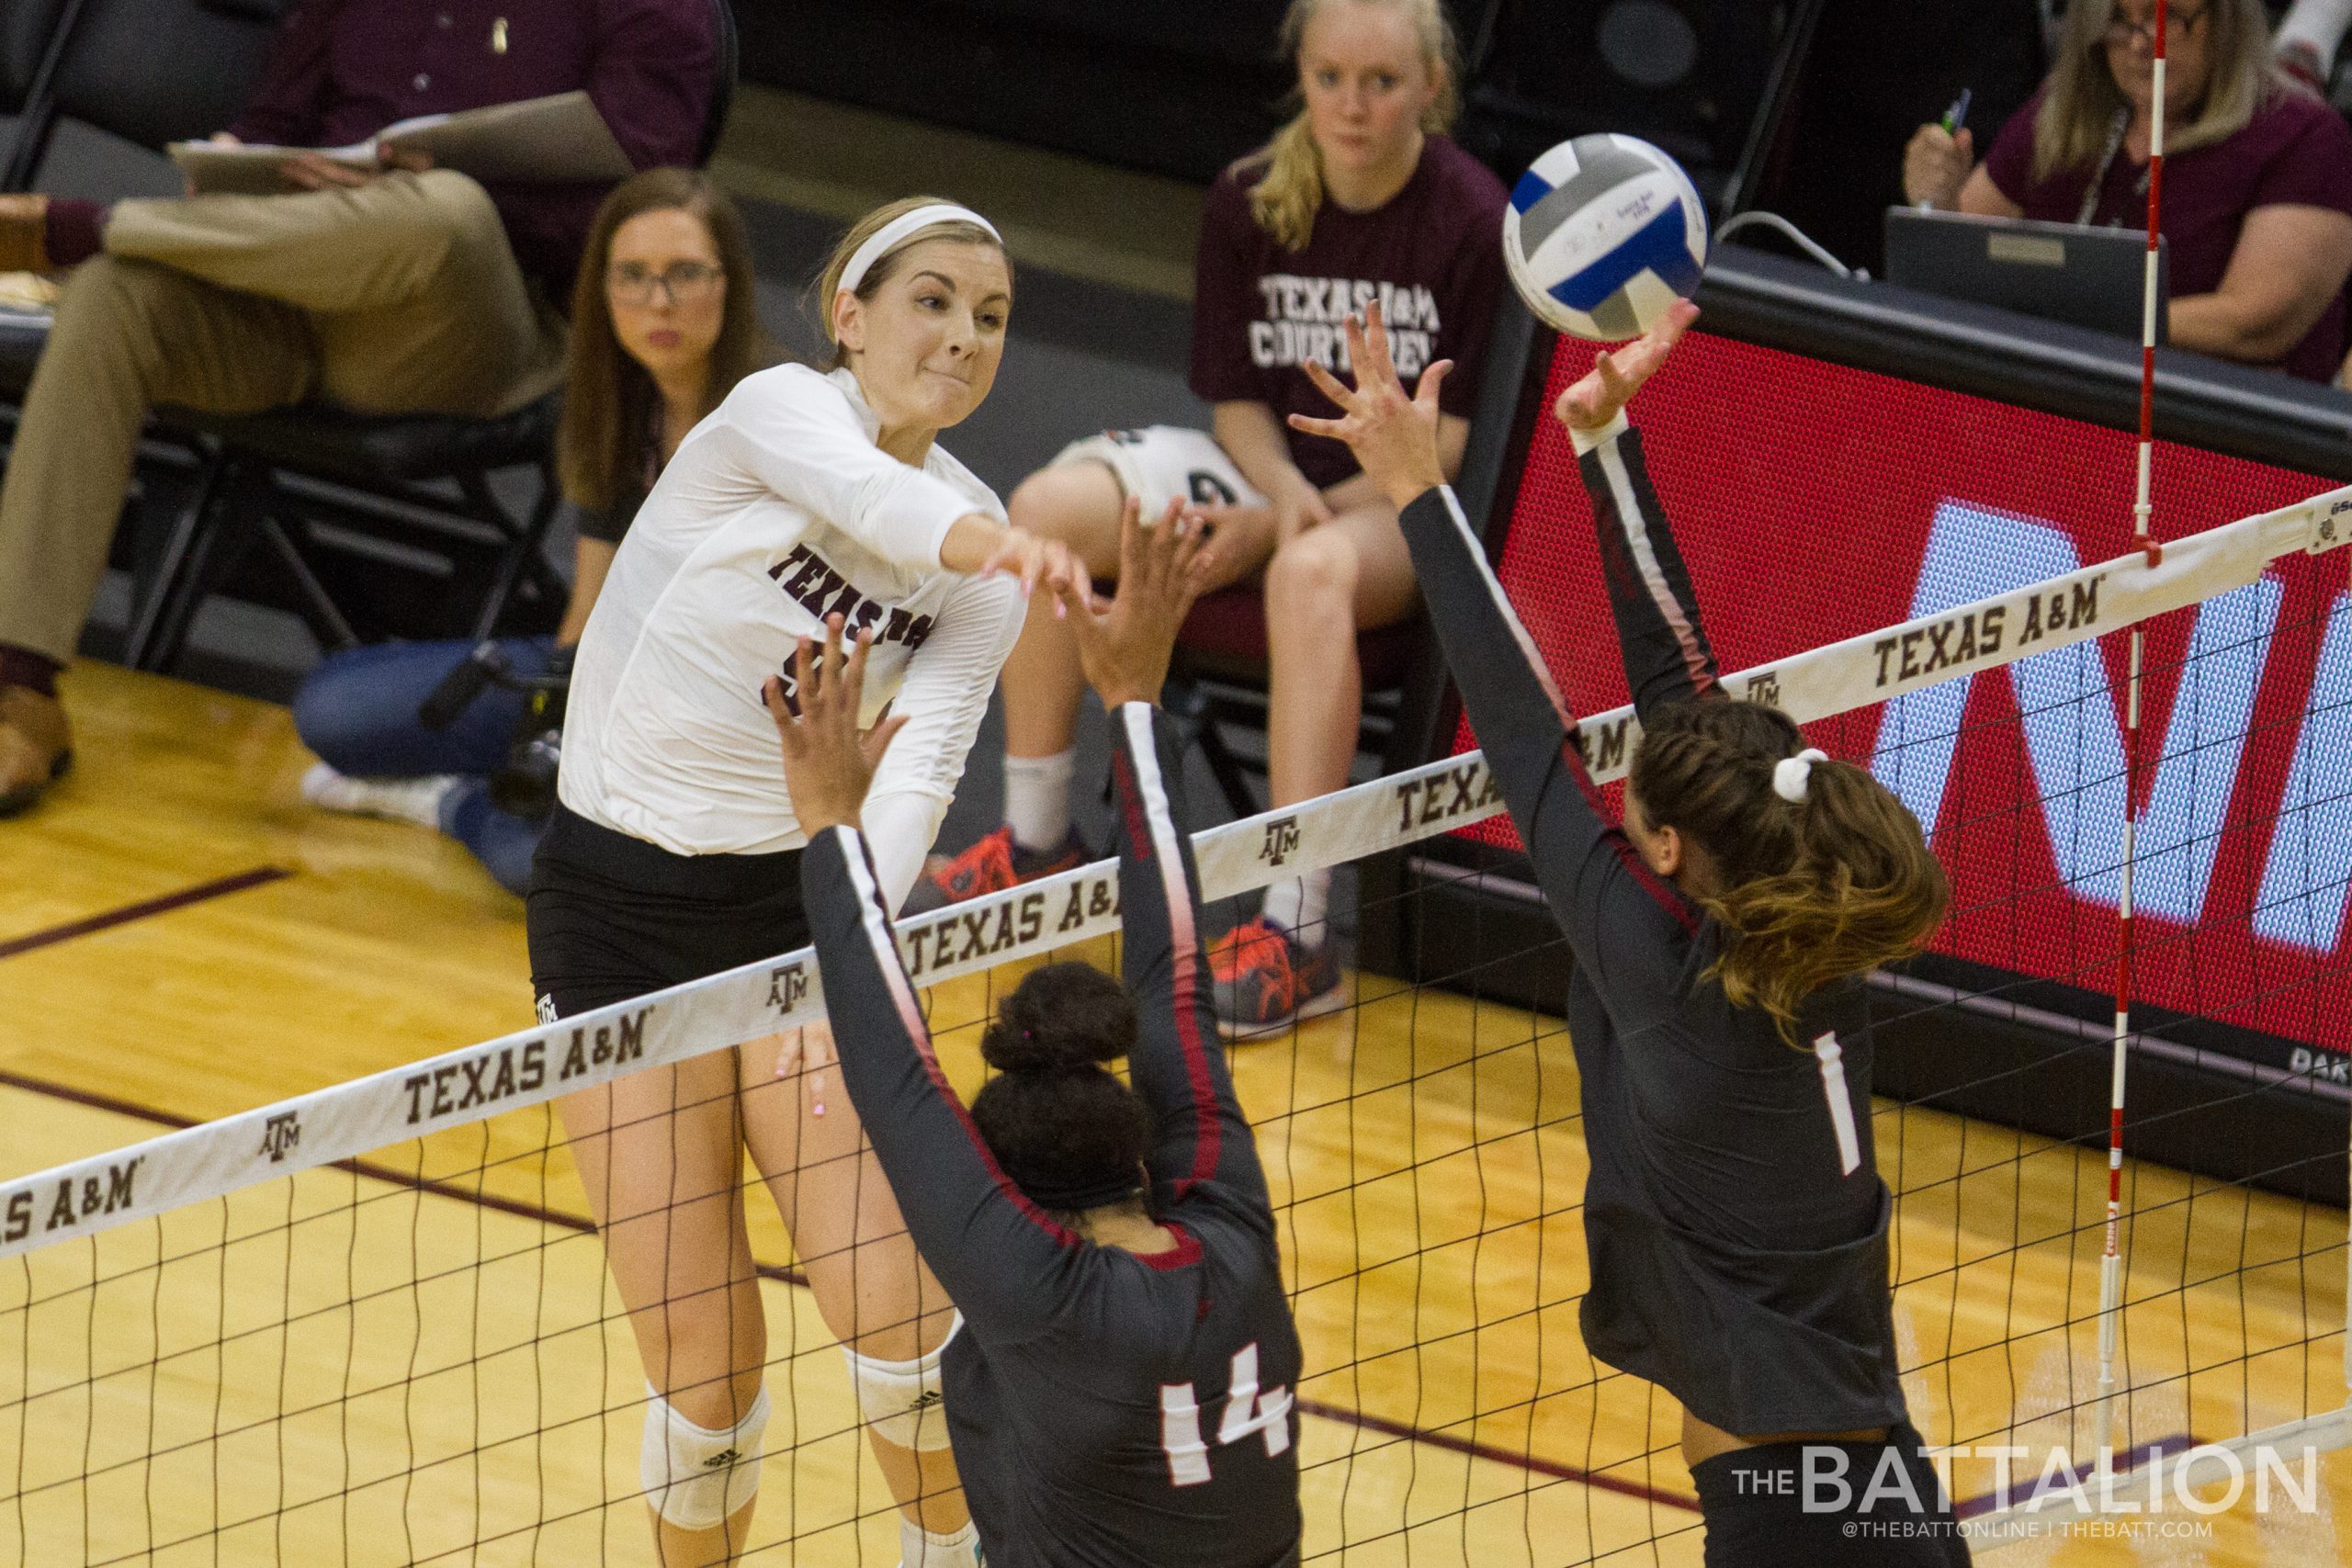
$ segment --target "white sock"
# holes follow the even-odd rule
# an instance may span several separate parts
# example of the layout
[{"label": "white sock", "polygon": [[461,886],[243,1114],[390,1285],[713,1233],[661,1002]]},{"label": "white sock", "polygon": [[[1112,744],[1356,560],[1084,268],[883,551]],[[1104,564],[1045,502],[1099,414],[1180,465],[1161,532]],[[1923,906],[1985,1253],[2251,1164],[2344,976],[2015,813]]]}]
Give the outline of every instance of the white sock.
[{"label": "white sock", "polygon": [[1267,893],[1262,910],[1263,918],[1285,929],[1308,945],[1320,946],[1329,940],[1327,919],[1330,872],[1328,868],[1306,873],[1298,878],[1275,884]]},{"label": "white sock", "polygon": [[901,1568],[977,1568],[978,1562],[977,1528],[969,1522],[955,1532],[940,1534],[928,1531],[900,1513],[899,1519],[902,1558]]},{"label": "white sock", "polygon": [[1006,816],[1017,844],[1034,851],[1049,851],[1059,847],[1071,830],[1069,788],[1075,771],[1076,751],[1073,748],[1050,756],[1028,758],[1007,755],[1004,761]]},{"label": "white sock", "polygon": [[344,774],[322,761],[307,770],[300,784],[303,799],[321,809],[408,822],[436,831],[440,829],[440,807],[449,794],[461,781],[457,775],[439,774],[408,778],[374,779]]}]

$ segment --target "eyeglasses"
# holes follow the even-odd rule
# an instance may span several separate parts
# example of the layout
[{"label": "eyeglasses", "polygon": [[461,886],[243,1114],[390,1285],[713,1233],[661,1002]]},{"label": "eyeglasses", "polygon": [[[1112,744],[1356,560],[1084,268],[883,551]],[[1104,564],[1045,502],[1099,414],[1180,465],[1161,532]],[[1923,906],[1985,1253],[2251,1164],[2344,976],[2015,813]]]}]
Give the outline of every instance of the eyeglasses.
[{"label": "eyeglasses", "polygon": [[650,304],[658,287],[673,305],[705,298],[726,281],[724,269],[705,263],[687,261],[675,263],[658,272],[638,263],[623,263],[610,267],[607,276],[608,292],[618,301],[631,305]]},{"label": "eyeglasses", "polygon": [[[2137,42],[2143,42],[2153,50],[2155,35],[2154,13],[2146,23],[2135,22],[2118,15],[2109,22],[2104,35],[2109,46],[2127,48]],[[2174,6],[2165,7],[2165,18],[2168,35],[2180,36],[2192,29],[2209,15],[2211,8],[2209,5],[2190,13]]]}]

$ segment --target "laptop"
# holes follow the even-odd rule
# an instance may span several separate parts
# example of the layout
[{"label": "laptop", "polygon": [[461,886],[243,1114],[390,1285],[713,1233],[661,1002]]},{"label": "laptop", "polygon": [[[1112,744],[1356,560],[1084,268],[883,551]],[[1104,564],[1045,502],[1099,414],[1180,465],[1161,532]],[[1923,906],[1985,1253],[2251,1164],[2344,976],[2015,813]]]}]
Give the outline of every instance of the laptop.
[{"label": "laptop", "polygon": [[[2140,340],[2142,333],[2146,241],[2143,231],[1976,216],[1898,207],[1886,210],[1884,231],[1887,282],[1940,297],[1991,306]],[[2159,238],[2157,266],[2158,296],[2168,299],[2168,241]],[[2156,312],[2156,342],[2165,343],[2167,311]]]}]

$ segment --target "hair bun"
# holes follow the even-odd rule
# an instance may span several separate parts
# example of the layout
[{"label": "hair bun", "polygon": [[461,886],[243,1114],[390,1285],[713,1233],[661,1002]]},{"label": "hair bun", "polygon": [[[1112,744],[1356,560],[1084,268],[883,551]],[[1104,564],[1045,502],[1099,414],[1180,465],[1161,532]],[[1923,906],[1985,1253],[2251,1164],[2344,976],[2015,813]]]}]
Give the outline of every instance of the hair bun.
[{"label": "hair bun", "polygon": [[1070,1071],[1110,1062],[1128,1054],[1136,1039],[1137,1019],[1134,1001],[1114,977],[1083,962],[1062,962],[1035,969],[999,1004],[995,1020],[982,1034],[982,1056],[990,1066],[1007,1074]]}]

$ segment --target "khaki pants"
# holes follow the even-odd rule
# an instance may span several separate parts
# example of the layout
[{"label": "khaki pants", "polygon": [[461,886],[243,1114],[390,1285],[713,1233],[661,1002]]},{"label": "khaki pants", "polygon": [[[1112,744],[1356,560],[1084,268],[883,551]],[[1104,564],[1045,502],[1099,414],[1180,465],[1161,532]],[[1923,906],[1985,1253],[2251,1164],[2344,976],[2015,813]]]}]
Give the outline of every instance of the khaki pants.
[{"label": "khaki pants", "polygon": [[270,197],[219,197],[119,203],[105,230],[105,253],[74,268],[62,296],[0,490],[0,641],[68,660],[103,573],[147,410],[162,402],[222,414],[251,413],[315,399],[364,413],[432,412],[487,416],[513,411],[553,388],[562,374],[563,326],[526,287],[487,194],[466,175],[391,173],[362,187]]}]

